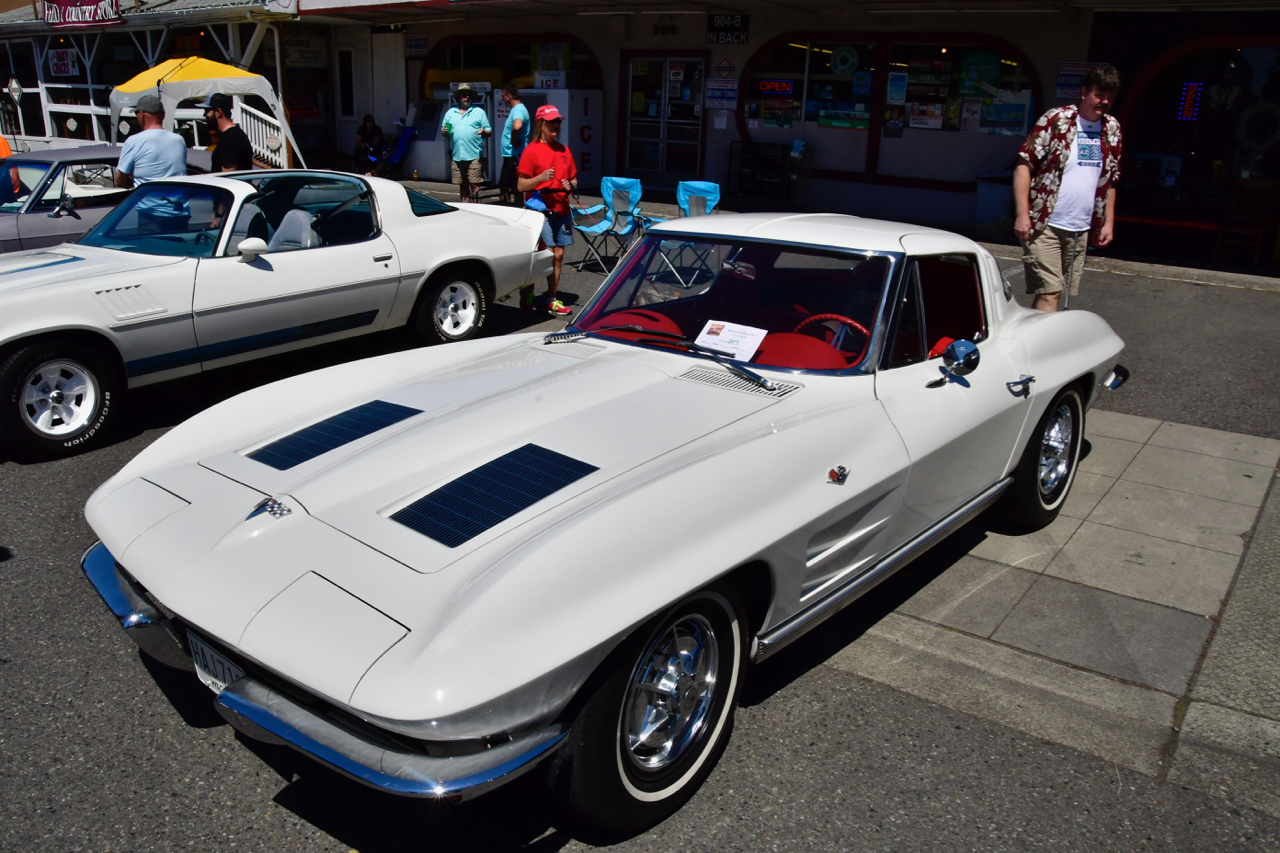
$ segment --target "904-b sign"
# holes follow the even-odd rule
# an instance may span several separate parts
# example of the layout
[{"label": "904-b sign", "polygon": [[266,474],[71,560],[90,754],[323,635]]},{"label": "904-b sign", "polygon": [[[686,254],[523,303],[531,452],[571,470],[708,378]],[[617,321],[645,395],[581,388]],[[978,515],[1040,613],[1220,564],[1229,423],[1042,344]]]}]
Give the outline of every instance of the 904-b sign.
[{"label": "904-b sign", "polygon": [[749,44],[749,23],[750,15],[707,15],[706,43],[720,45]]}]

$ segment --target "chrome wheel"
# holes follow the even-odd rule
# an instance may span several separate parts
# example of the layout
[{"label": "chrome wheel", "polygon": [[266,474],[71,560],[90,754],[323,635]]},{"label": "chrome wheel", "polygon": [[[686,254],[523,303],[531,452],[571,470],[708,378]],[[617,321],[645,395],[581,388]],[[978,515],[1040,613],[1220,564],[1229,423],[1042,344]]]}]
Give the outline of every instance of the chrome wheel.
[{"label": "chrome wheel", "polygon": [[1073,459],[1073,443],[1075,427],[1074,411],[1063,401],[1056,408],[1046,423],[1042,436],[1039,470],[1039,487],[1042,497],[1052,495],[1069,475]]},{"label": "chrome wheel", "polygon": [[706,722],[715,697],[720,658],[718,641],[711,625],[704,617],[695,614],[687,616],[668,628],[644,653],[633,675],[623,708],[623,732],[625,751],[633,765],[646,771],[660,771],[678,759],[689,745],[696,741]]},{"label": "chrome wheel", "polygon": [[85,427],[98,411],[101,391],[93,373],[77,362],[69,360],[55,360],[42,364],[30,372],[24,381],[19,407],[23,421],[29,429],[44,438],[58,438],[76,433]]},{"label": "chrome wheel", "polygon": [[434,316],[436,324],[442,335],[448,338],[459,338],[467,336],[473,330],[480,315],[480,298],[474,285],[463,281],[454,281],[443,286],[436,298]]}]

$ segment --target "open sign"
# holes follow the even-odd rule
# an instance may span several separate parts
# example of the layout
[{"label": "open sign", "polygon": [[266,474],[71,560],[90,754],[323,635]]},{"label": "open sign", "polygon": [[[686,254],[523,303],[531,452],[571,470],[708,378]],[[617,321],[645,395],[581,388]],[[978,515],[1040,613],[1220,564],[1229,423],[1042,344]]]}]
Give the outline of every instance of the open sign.
[{"label": "open sign", "polygon": [[794,85],[792,80],[779,80],[768,79],[759,81],[758,85],[760,93],[781,94],[792,94]]}]

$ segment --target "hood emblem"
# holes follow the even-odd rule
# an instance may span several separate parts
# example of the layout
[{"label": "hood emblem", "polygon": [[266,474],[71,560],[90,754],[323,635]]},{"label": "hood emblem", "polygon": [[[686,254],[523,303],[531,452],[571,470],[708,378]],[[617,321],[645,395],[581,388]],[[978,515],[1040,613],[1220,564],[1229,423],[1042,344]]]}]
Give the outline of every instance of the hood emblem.
[{"label": "hood emblem", "polygon": [[843,466],[838,466],[828,471],[828,482],[837,485],[844,485],[847,479],[849,472],[847,468]]},{"label": "hood emblem", "polygon": [[268,497],[259,502],[245,520],[247,521],[265,513],[277,519],[290,515],[292,512],[291,508],[275,498]]}]

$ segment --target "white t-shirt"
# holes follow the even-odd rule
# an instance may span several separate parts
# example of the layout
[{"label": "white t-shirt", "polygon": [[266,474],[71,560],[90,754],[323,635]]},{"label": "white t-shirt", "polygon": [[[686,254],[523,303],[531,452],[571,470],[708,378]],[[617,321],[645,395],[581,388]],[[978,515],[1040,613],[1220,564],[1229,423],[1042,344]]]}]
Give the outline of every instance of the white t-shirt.
[{"label": "white t-shirt", "polygon": [[163,129],[155,128],[130,135],[123,145],[118,164],[119,170],[132,175],[136,187],[150,180],[187,175],[186,148],[185,141],[177,134]]},{"label": "white t-shirt", "polygon": [[1102,120],[1091,122],[1077,117],[1077,131],[1062,178],[1055,207],[1048,221],[1048,225],[1064,230],[1077,232],[1090,230],[1092,223],[1095,197],[1102,170]]}]

